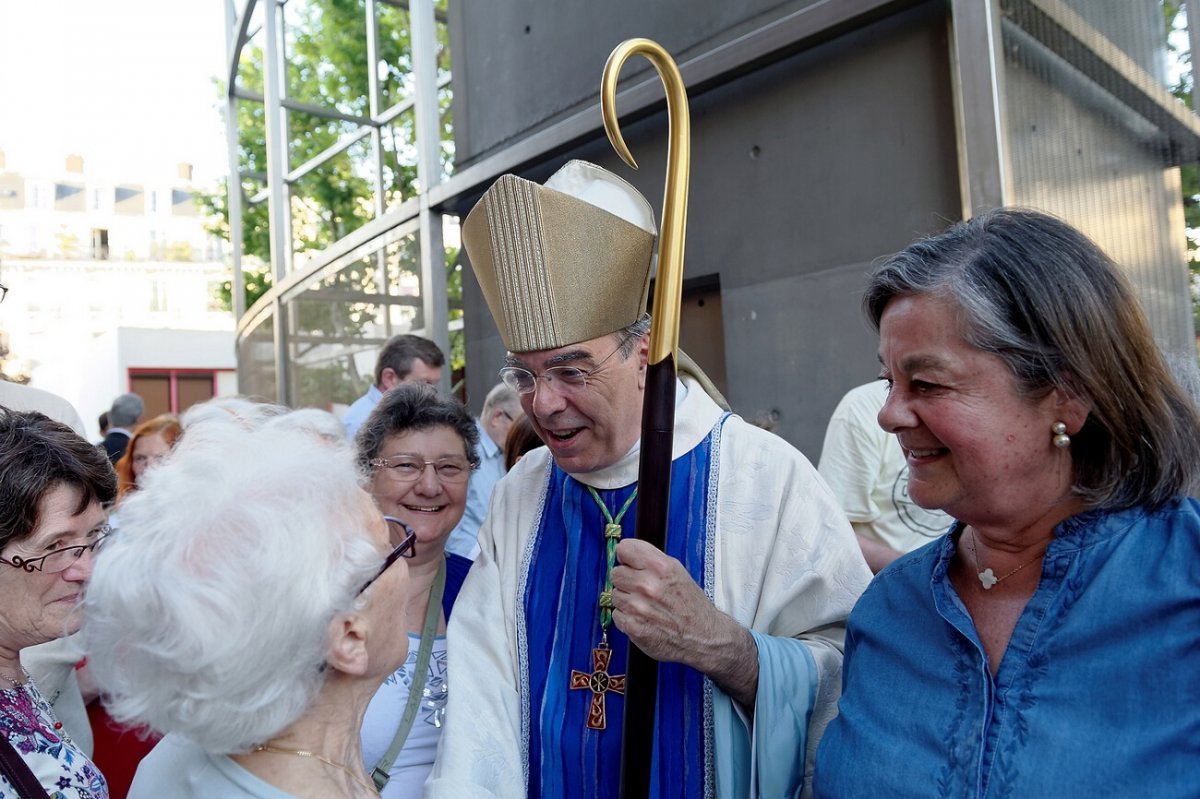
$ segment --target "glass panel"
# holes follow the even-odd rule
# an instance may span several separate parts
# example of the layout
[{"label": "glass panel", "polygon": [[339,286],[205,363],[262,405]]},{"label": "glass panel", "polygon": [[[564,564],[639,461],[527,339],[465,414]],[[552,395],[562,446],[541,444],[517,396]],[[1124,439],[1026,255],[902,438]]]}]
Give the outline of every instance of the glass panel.
[{"label": "glass panel", "polygon": [[448,17],[449,0],[435,0],[435,21],[437,32],[437,52],[436,56],[438,85],[443,87],[438,91],[438,102],[440,117],[440,146],[442,161],[443,179],[450,177],[455,172],[451,82],[451,56]]},{"label": "glass panel", "polygon": [[455,170],[455,145],[453,133],[453,117],[451,84],[447,83],[438,93],[438,101],[440,124],[440,148],[443,180],[447,179],[453,175]]},{"label": "glass panel", "polygon": [[385,110],[412,98],[414,83],[412,76],[413,67],[410,31],[410,16],[406,3],[404,7],[380,2],[377,6],[377,26],[379,38],[378,61],[377,65],[381,95],[381,109]]},{"label": "glass panel", "polygon": [[272,314],[268,313],[263,316],[258,324],[243,337],[238,345],[239,379],[239,392],[246,396],[273,402],[277,401],[275,359],[274,321]]},{"label": "glass panel", "polygon": [[382,141],[384,152],[384,183],[386,194],[388,211],[392,210],[405,200],[417,196],[419,184],[417,173],[417,152],[415,141],[414,111],[409,109],[399,115],[391,124],[384,127],[382,131]]},{"label": "glass panel", "polygon": [[[373,68],[379,80],[378,112],[389,121],[380,125],[378,142],[357,124],[295,109],[284,112],[287,120],[286,169],[295,170],[331,148],[345,147],[290,185],[290,238],[294,249],[285,265],[288,270],[305,270],[338,241],[375,219],[378,206],[392,212],[424,188],[418,183],[414,110],[388,111],[415,99],[409,4],[380,0],[375,5],[378,44],[376,64],[367,59],[366,0],[288,0],[282,7],[281,44],[286,79],[282,94],[287,100],[360,117],[370,115],[369,77]],[[284,387],[290,405],[335,408],[359,396],[371,381],[376,350],[390,335],[424,328],[418,238],[414,234],[385,245],[285,299],[289,383]],[[247,202],[265,188],[266,155],[263,102],[240,100],[237,118],[243,211],[242,265],[247,287],[247,307],[270,286],[268,204]],[[244,393],[276,399],[274,321],[267,316],[240,341],[238,355]],[[434,0],[438,89],[440,154],[445,177],[453,173],[453,152],[447,0]],[[243,52],[236,83],[245,90],[263,95],[263,35],[259,24]],[[451,311],[452,331],[461,331],[461,308]],[[458,251],[457,233],[446,244],[449,258]],[[450,289],[460,307],[461,280]],[[411,218],[396,219],[396,225],[411,224]],[[449,265],[451,281],[458,276]]]},{"label": "glass panel", "polygon": [[372,382],[376,353],[390,336],[421,329],[422,322],[419,268],[419,246],[414,234],[384,246],[339,270],[336,274],[315,283],[290,303],[292,322],[289,343],[292,385],[291,398],[293,407],[319,407],[337,412],[363,394]]},{"label": "glass panel", "polygon": [[[302,264],[305,253],[319,252],[373,219],[374,176],[373,149],[369,137],[356,142],[343,152],[329,159],[296,181],[292,188],[292,233],[297,265]],[[342,124],[327,124],[308,128],[307,136],[293,141],[295,163],[299,165],[337,140],[339,131],[355,127]],[[309,115],[292,114],[293,121]]]},{"label": "glass panel", "polygon": [[335,109],[345,114],[366,116],[369,112],[365,9],[364,0],[289,0],[284,6],[284,40],[286,72],[286,97],[299,102]]}]

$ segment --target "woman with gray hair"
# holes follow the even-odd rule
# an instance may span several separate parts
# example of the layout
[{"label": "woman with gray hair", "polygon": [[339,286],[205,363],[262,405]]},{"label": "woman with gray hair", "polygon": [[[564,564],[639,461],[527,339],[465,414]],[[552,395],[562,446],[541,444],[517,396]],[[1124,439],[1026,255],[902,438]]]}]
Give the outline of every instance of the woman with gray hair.
[{"label": "woman with gray hair", "polygon": [[191,426],[171,458],[148,476],[147,485],[123,504],[121,534],[98,563],[96,580],[85,601],[83,635],[92,671],[113,717],[122,723],[143,725],[166,736],[140,766],[129,795],[133,799],[207,797],[363,797],[376,795],[362,768],[358,732],[366,706],[381,681],[404,661],[408,641],[394,629],[393,618],[405,615],[407,560],[414,555],[415,536],[400,521],[385,519],[364,488],[349,446],[327,440],[305,424],[290,428],[277,417],[251,427],[240,417],[223,413]]},{"label": "woman with gray hair", "polygon": [[910,468],[909,495],[921,507],[943,509],[956,520],[948,534],[894,562],[876,576],[849,617],[839,715],[828,727],[816,757],[815,794],[820,797],[1151,796],[1160,799],[1197,795],[1200,647],[1200,502],[1185,496],[1199,472],[1200,419],[1164,364],[1131,288],[1113,263],[1082,234],[1057,219],[1033,211],[997,210],[912,245],[877,268],[863,302],[880,336],[879,356],[890,393],[878,416],[881,427],[897,435]]},{"label": "woman with gray hair", "polygon": [[409,658],[383,683],[367,710],[362,732],[364,761],[385,799],[407,799],[421,796],[422,787],[432,767],[441,732],[447,693],[446,623],[471,562],[446,550],[446,542],[462,517],[467,501],[469,477],[478,464],[478,429],[471,415],[458,400],[440,395],[433,387],[420,383],[408,383],[388,391],[358,431],[355,441],[360,465],[371,473],[370,491],[384,512],[404,520],[416,533],[419,553],[410,563],[408,611],[395,619],[409,638]]}]

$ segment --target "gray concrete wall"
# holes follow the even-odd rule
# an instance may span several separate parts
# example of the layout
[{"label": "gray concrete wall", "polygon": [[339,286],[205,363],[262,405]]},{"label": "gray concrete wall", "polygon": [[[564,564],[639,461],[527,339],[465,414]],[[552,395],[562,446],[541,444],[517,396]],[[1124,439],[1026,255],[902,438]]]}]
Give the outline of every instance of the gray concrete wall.
[{"label": "gray concrete wall", "polygon": [[[955,220],[960,207],[944,6],[937,3],[887,19],[747,75],[691,100],[693,153],[685,272],[688,277],[718,275],[721,288],[729,401],[745,416],[776,408],[780,415],[779,433],[816,461],[828,416],[843,392],[877,374],[876,343],[859,310],[859,295],[871,261]],[[599,162],[635,183],[657,209],[661,202],[665,149],[665,118],[661,114],[644,119],[623,131],[642,168],[635,174],[619,163],[603,140],[569,155]],[[465,286],[469,394],[474,395],[491,381],[504,353],[472,277]],[[622,33],[590,34],[558,64],[545,63],[538,70],[565,74],[588,73],[588,86],[559,93],[588,92],[595,103],[603,55],[594,62],[575,53],[593,48],[606,54],[624,34],[655,35],[655,31],[622,28]],[[548,112],[559,105],[533,95],[550,93],[544,74],[526,81],[499,71],[471,95],[490,97],[480,108],[499,102],[492,93],[512,98],[505,105]],[[518,10],[486,6],[477,24],[474,4],[464,12],[467,31],[479,24],[506,30],[519,22]],[[513,125],[502,119],[488,137],[500,142]],[[684,18],[691,3],[668,3]]]},{"label": "gray concrete wall", "polygon": [[[645,36],[661,43],[678,61],[729,40],[755,25],[813,4],[817,0],[745,0],[735,3],[682,0],[612,0],[608,2],[552,2],[548,0],[506,0],[502,2],[450,3],[455,107],[456,160],[460,168],[586,105],[597,105],[601,71],[610,52],[623,39]],[[626,81],[650,70],[648,63],[640,59],[631,62],[621,74]]]}]

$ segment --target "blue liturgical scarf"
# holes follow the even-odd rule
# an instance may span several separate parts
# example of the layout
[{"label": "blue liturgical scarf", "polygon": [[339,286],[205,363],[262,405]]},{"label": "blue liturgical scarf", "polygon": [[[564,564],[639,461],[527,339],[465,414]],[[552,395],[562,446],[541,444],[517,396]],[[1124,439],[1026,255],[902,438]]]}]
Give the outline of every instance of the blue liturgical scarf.
[{"label": "blue liturgical scarf", "polygon": [[[601,640],[598,600],[605,578],[605,518],[585,486],[553,466],[526,578],[523,596],[527,636],[523,667],[527,678],[523,695],[529,758],[528,795],[531,799],[605,799],[618,797],[624,696],[611,691],[604,695],[606,730],[587,728],[592,690],[570,688],[572,672],[593,672],[593,651]],[[699,671],[676,663],[660,663],[652,796],[661,798],[713,796],[712,685]],[[712,511],[716,485],[714,441],[719,426],[698,446],[673,462],[666,552],[680,561],[711,598],[713,588]],[[612,655],[608,674],[625,675],[629,640],[614,624],[607,632]],[[615,517],[634,489],[633,485],[597,493]],[[632,536],[637,502],[636,498],[623,520],[624,536]]]}]

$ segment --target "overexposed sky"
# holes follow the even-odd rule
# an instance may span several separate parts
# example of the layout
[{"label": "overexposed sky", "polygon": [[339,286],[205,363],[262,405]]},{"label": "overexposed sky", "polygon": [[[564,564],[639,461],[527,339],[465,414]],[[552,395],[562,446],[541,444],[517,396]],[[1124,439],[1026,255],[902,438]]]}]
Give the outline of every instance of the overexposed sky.
[{"label": "overexposed sky", "polygon": [[0,0],[0,148],[6,152],[8,170],[58,173],[69,153],[83,155],[87,176],[125,181],[174,176],[177,162],[192,162],[197,183],[210,184],[227,172],[220,92],[212,80],[222,74],[224,55],[224,0]]}]

